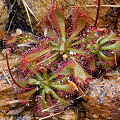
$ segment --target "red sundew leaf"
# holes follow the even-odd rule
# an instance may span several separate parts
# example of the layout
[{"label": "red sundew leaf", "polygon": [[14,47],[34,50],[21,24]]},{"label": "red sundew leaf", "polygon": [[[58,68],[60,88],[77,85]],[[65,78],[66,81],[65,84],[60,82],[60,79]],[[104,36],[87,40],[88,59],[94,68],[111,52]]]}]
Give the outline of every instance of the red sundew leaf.
[{"label": "red sundew leaf", "polygon": [[20,39],[20,35],[22,35],[22,31],[18,29],[15,31],[17,32],[12,35],[11,36],[11,37],[6,40],[6,44],[8,45],[16,42],[19,37]]},{"label": "red sundew leaf", "polygon": [[62,40],[65,41],[65,27],[64,16],[60,11],[56,9],[55,11],[54,9],[54,14],[58,22],[60,29],[62,37]]},{"label": "red sundew leaf", "polygon": [[56,61],[58,60],[56,60],[58,56],[58,52],[53,52],[55,53],[50,52],[52,53],[45,54],[45,56],[41,57],[39,62],[38,62],[37,66],[40,65],[41,67],[41,64],[44,64],[44,68],[46,66],[50,68],[50,66],[53,67],[51,66],[56,66],[54,65],[58,63]]},{"label": "red sundew leaf", "polygon": [[[46,37],[46,36],[51,38],[55,40],[58,38],[57,34],[54,28],[54,26],[52,26],[51,22],[48,18],[47,16],[46,19],[45,17],[41,23],[41,28],[43,32],[45,37]],[[46,30],[46,34],[45,36],[45,32]]]},{"label": "red sundew leaf", "polygon": [[75,79],[77,83],[80,83],[87,80],[93,78],[86,72],[85,71],[77,62],[76,62],[74,58],[70,57],[72,58],[71,61],[71,66],[73,67],[74,71]]},{"label": "red sundew leaf", "polygon": [[86,22],[84,18],[80,17],[77,22],[76,25],[77,23],[76,29],[75,27],[72,34],[68,39],[67,44],[68,46],[71,41],[72,39],[73,41],[75,37],[82,31],[86,24]]},{"label": "red sundew leaf", "polygon": [[88,56],[89,54],[89,52],[82,49],[82,48],[77,49],[71,48],[66,49],[69,51],[77,54],[78,53],[80,55],[84,56]]},{"label": "red sundew leaf", "polygon": [[27,53],[27,55],[26,53],[22,59],[23,63],[27,63],[37,59],[38,58],[47,53],[51,51],[53,49],[49,48],[44,48],[42,45],[36,48],[30,52]]},{"label": "red sundew leaf", "polygon": [[77,7],[75,8],[74,9],[72,13],[72,17],[73,31],[75,31],[76,30],[78,21],[79,21],[79,18],[84,18],[85,21],[85,13],[82,12],[81,8]]},{"label": "red sundew leaf", "polygon": [[73,71],[69,65],[67,65],[67,66],[63,68],[59,74],[62,75],[69,75],[73,73]]},{"label": "red sundew leaf", "polygon": [[49,19],[47,18],[49,17],[45,17],[41,23],[42,30],[44,30],[46,27],[51,30],[53,29],[53,27]]},{"label": "red sundew leaf", "polygon": [[90,70],[93,71],[97,70],[96,69],[96,61],[94,55],[90,54],[92,55],[87,56],[86,59],[88,61]]},{"label": "red sundew leaf", "polygon": [[114,64],[115,66],[115,62],[113,61],[109,62],[103,59],[100,60],[100,61],[103,67],[107,70],[109,70]]},{"label": "red sundew leaf", "polygon": [[6,42],[7,45],[14,43],[18,40],[17,39],[15,36],[11,36],[13,37],[8,38]]},{"label": "red sundew leaf", "polygon": [[95,37],[95,33],[98,31],[95,29],[94,29],[85,37],[85,41],[90,42],[94,42]]},{"label": "red sundew leaf", "polygon": [[36,86],[36,88],[24,93],[20,94],[19,97],[20,101],[24,103],[28,102],[31,95],[35,93],[37,90],[38,92],[38,88]]},{"label": "red sundew leaf", "polygon": [[[55,30],[50,28],[47,24],[43,23],[42,25],[42,29],[44,33],[45,38],[46,36],[55,40],[59,39],[58,38],[57,34]],[[45,32],[46,30],[46,34],[45,36]]]},{"label": "red sundew leaf", "polygon": [[43,108],[42,101],[41,102],[41,98],[38,94],[38,96],[36,96],[36,101],[33,108],[35,115],[39,116],[43,116],[42,117],[46,115],[43,111],[42,113]]},{"label": "red sundew leaf", "polygon": [[63,11],[58,8],[51,8],[50,12],[49,16],[50,15],[51,22],[53,26],[59,30],[60,30],[63,41],[65,38],[65,27],[64,16]]},{"label": "red sundew leaf", "polygon": [[42,67],[41,67],[38,69],[42,72],[46,72],[48,70],[46,68]]}]

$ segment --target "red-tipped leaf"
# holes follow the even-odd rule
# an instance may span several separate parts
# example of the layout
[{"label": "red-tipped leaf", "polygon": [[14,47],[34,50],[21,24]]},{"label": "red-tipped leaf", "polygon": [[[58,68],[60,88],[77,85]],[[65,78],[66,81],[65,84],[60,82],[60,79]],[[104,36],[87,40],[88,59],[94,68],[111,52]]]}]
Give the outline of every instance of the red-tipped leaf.
[{"label": "red-tipped leaf", "polygon": [[39,89],[37,88],[34,89],[29,91],[21,94],[19,96],[20,101],[24,103],[28,102],[31,96],[32,95]]}]

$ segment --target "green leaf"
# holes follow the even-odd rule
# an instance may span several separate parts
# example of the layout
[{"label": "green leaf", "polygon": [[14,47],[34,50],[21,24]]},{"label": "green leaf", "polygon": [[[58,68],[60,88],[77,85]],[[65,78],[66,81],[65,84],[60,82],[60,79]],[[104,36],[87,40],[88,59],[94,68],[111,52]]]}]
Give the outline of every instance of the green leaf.
[{"label": "green leaf", "polygon": [[87,44],[86,48],[88,49],[92,49],[93,47],[93,45],[89,44]]},{"label": "green leaf", "polygon": [[86,43],[87,42],[84,38],[82,39],[77,41],[69,44],[68,47],[70,47],[81,44],[82,43]]},{"label": "green leaf", "polygon": [[18,80],[20,81],[18,82],[17,83],[17,84],[24,88],[27,87],[27,83],[28,85],[27,81]]},{"label": "green leaf", "polygon": [[58,77],[59,74],[56,73],[50,77],[49,78],[48,80],[50,81],[57,77]]},{"label": "green leaf", "polygon": [[45,100],[45,90],[43,88],[42,92],[42,96],[41,100],[43,109],[49,108],[48,107]]},{"label": "green leaf", "polygon": [[120,41],[117,42],[111,45],[100,47],[101,50],[120,50]]},{"label": "green leaf", "polygon": [[53,97],[57,100],[61,99],[60,98],[51,88],[51,92],[50,92]]},{"label": "green leaf", "polygon": [[116,37],[115,33],[111,33],[110,35],[100,41],[99,45],[101,46],[102,45],[109,41],[114,40],[116,40],[115,36]]},{"label": "green leaf", "polygon": [[74,69],[75,78],[77,81],[79,83],[86,80],[87,79],[91,79],[91,76],[87,73],[85,71],[75,60],[75,59],[71,57],[73,59],[71,61],[73,69]]},{"label": "green leaf", "polygon": [[96,41],[97,46],[98,45],[100,41],[101,40],[105,38],[105,36],[103,36],[99,37]]},{"label": "green leaf", "polygon": [[107,70],[109,70],[111,67],[111,65],[105,64],[103,64],[103,67]]},{"label": "green leaf", "polygon": [[29,79],[28,82],[29,85],[40,85],[41,84],[40,81],[35,80],[37,79]]},{"label": "green leaf", "polygon": [[73,72],[70,66],[68,64],[66,67],[62,68],[62,70],[57,74],[64,75],[69,75]]},{"label": "green leaf", "polygon": [[68,39],[66,44],[67,44],[68,46],[72,39],[73,41],[74,37],[78,35],[82,30],[85,26],[86,24],[86,22],[84,18],[79,18],[77,25],[77,28],[76,29]]},{"label": "green leaf", "polygon": [[19,96],[21,102],[28,102],[31,95],[32,95],[37,91],[40,89],[36,88],[34,89],[29,91],[21,94]]},{"label": "green leaf", "polygon": [[65,42],[62,42],[61,46],[60,44],[60,50],[59,48],[60,54],[63,54],[65,51]]},{"label": "green leaf", "polygon": [[73,72],[70,66],[68,65],[67,65],[63,68],[61,69],[63,70],[58,70],[58,72],[54,73],[55,74],[48,78],[50,79],[48,79],[49,81],[53,80],[53,79],[58,77],[58,75],[69,75]]},{"label": "green leaf", "polygon": [[90,42],[94,41],[95,35],[95,34],[97,30],[92,30],[94,31],[90,32],[91,33],[86,36],[88,37],[85,37],[85,41],[89,43]]},{"label": "green leaf", "polygon": [[71,103],[71,101],[68,101],[60,98],[58,101],[60,104],[60,109],[63,110],[68,107]]},{"label": "green leaf", "polygon": [[60,85],[62,84],[54,84],[56,83],[51,84],[52,87],[62,90],[66,91],[71,93],[77,90],[78,90],[78,89],[75,83],[71,81],[68,81],[68,84]]},{"label": "green leaf", "polygon": [[82,49],[77,49],[71,48],[67,48],[68,51],[74,52],[79,54],[83,56],[88,56],[89,55],[88,51],[86,51]]},{"label": "green leaf", "polygon": [[51,43],[52,46],[58,47],[59,45],[59,44],[53,41],[49,41],[47,42]]},{"label": "green leaf", "polygon": [[89,66],[91,70],[95,70],[96,66],[96,63],[94,58],[93,57],[89,64]]},{"label": "green leaf", "polygon": [[46,94],[50,94],[51,90],[51,88],[47,86],[44,87]]},{"label": "green leaf", "polygon": [[120,50],[120,41],[116,42],[116,45],[115,50]]},{"label": "green leaf", "polygon": [[40,73],[35,69],[33,69],[33,71],[35,74],[39,79],[39,80],[43,80],[43,79]]},{"label": "green leaf", "polygon": [[44,79],[45,80],[47,80],[47,69],[44,67],[40,67],[39,70],[43,73]]},{"label": "green leaf", "polygon": [[59,100],[60,99],[58,95],[49,87],[47,86],[44,87],[45,89],[46,94],[50,94],[57,100]]},{"label": "green leaf", "polygon": [[105,60],[109,61],[113,61],[114,59],[114,57],[108,57],[104,55],[100,50],[99,53],[98,53],[100,57],[101,57]]},{"label": "green leaf", "polygon": [[59,51],[59,47],[54,47],[53,46],[52,51]]}]

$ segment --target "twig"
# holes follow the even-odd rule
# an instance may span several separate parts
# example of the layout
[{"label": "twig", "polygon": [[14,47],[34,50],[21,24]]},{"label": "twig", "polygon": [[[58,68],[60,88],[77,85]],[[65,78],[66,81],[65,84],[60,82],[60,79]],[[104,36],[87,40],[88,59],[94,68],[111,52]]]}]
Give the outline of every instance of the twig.
[{"label": "twig", "polygon": [[[100,7],[112,7],[119,8],[120,6],[120,5],[100,5]],[[86,7],[84,8],[96,7],[97,9],[98,5],[87,5],[79,6],[78,4],[78,7]],[[75,6],[69,6],[72,7],[77,7]]]},{"label": "twig", "polygon": [[[6,75],[3,69],[2,68],[1,66],[0,68],[2,71],[4,75],[5,77]],[[6,78],[8,83],[11,85],[11,83],[8,78],[7,76]]]},{"label": "twig", "polygon": [[[82,90],[79,86],[78,89],[79,89],[78,94],[81,99],[81,95],[82,97],[86,102],[87,100],[87,96]],[[77,99],[78,99],[78,98],[77,97]]]},{"label": "twig", "polygon": [[[0,81],[9,76],[11,74],[8,74],[4,76],[5,77],[0,78]],[[18,68],[17,68],[13,71],[12,72],[12,73],[18,70]]]},{"label": "twig", "polygon": [[13,14],[11,21],[10,19],[10,24],[8,28],[7,33],[10,31],[10,28],[12,24],[14,17],[14,16]]},{"label": "twig", "polygon": [[116,8],[120,7],[120,5],[101,5],[101,7],[118,7]]},{"label": "twig", "polygon": [[[0,108],[2,106],[9,105],[17,103],[21,103],[21,101],[19,100],[7,101],[5,103],[5,99],[4,102],[0,102]],[[33,101],[31,100],[27,101],[29,102]]]}]

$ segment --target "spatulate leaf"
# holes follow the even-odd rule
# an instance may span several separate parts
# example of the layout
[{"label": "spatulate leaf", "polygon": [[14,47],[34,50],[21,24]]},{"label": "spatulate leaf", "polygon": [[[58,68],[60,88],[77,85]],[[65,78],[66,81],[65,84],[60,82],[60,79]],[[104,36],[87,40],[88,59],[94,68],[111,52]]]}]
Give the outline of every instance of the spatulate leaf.
[{"label": "spatulate leaf", "polygon": [[24,103],[28,102],[31,96],[32,95],[39,89],[37,88],[34,89],[29,91],[21,94],[19,96],[20,101]]}]

